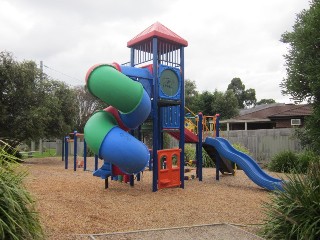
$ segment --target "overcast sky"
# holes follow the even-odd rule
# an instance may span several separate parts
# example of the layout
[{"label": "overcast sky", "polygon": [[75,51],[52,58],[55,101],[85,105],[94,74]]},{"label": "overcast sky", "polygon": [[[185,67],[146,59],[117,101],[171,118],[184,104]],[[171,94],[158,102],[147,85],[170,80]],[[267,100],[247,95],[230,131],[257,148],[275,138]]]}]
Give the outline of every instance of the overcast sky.
[{"label": "overcast sky", "polygon": [[283,55],[287,52],[287,46],[279,41],[283,32],[291,31],[296,19],[296,14],[309,7],[308,0],[163,0],[91,0],[0,0],[0,51],[6,50],[13,53],[17,60],[33,60],[39,63],[41,59],[45,65],[44,72],[49,75],[70,85],[83,85],[87,69],[96,63],[129,62],[130,52],[126,45],[129,40],[157,21],[161,23],[188,41],[189,45],[185,50],[185,78],[195,80],[199,91],[213,90],[225,91],[232,78],[239,77],[247,88],[255,88],[257,99],[272,98],[279,102],[289,102],[289,96],[282,96],[279,85],[286,74]]}]

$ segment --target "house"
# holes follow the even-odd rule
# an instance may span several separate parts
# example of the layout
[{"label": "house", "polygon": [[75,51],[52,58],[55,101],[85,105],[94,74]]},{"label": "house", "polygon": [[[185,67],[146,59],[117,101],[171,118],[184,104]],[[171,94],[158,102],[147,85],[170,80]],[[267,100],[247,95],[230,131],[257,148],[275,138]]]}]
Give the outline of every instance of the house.
[{"label": "house", "polygon": [[221,125],[227,127],[225,128],[227,131],[236,130],[247,130],[266,129],[285,128],[302,127],[304,126],[305,118],[312,114],[312,106],[309,104],[304,104],[298,105],[292,104],[276,103],[274,104],[269,104],[259,105],[249,109],[244,109],[240,111],[239,115],[231,119],[223,120],[220,121]]}]

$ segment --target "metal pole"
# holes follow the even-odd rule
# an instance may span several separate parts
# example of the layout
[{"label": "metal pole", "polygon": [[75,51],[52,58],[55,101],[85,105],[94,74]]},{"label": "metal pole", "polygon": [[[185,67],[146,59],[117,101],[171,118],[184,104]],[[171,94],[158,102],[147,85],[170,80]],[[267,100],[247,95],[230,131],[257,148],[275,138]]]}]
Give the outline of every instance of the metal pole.
[{"label": "metal pole", "polygon": [[94,167],[95,171],[98,169],[98,155],[95,155],[95,169]]},{"label": "metal pole", "polygon": [[220,114],[216,114],[216,137],[219,137],[219,132],[220,124],[219,117],[220,119]]},{"label": "metal pole", "polygon": [[181,46],[180,58],[181,68],[181,90],[180,97],[181,101],[180,108],[180,133],[179,148],[181,149],[180,156],[180,179],[181,183],[180,187],[183,188],[184,188],[184,162],[185,142],[185,134],[184,130],[185,130],[184,120],[185,112],[185,108],[184,110],[185,105],[184,80],[184,47]]},{"label": "metal pole", "polygon": [[74,131],[74,171],[76,171],[77,165],[77,131]]},{"label": "metal pole", "polygon": [[61,152],[62,156],[62,161],[64,161],[64,151],[65,141],[65,137],[63,137],[62,142],[62,148]]},{"label": "metal pole", "polygon": [[83,151],[84,151],[83,155],[84,159],[84,171],[86,171],[87,165],[87,145],[85,139],[84,140],[84,147]]},{"label": "metal pole", "polygon": [[202,168],[203,164],[202,151],[202,141],[203,135],[202,137],[203,125],[203,115],[201,112],[197,115],[199,116],[198,125],[198,133],[197,154],[197,164],[198,162],[197,168],[197,172],[199,179],[199,181],[202,181],[202,172],[203,172]]},{"label": "metal pole", "polygon": [[69,136],[66,136],[65,139],[65,169],[68,169],[68,146]]},{"label": "metal pole", "polygon": [[159,148],[159,120],[158,99],[158,93],[159,95],[158,83],[158,40],[157,38],[153,38],[153,99],[152,103],[153,111],[153,183],[152,188],[153,192],[157,191],[158,189],[157,185],[158,181],[158,170],[157,157],[158,159],[157,151]]}]

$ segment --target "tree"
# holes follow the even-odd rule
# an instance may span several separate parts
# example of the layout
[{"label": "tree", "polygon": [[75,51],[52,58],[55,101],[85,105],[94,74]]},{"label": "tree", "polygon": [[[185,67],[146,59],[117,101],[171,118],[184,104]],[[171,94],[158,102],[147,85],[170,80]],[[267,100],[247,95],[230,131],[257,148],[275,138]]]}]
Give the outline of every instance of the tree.
[{"label": "tree", "polygon": [[273,99],[261,99],[260,101],[256,102],[256,105],[271,104],[272,104],[277,102]]},{"label": "tree", "polygon": [[198,99],[197,100],[198,95],[198,91],[196,89],[196,84],[194,80],[185,79],[185,106],[191,110],[192,111],[196,113],[199,110],[196,108]]},{"label": "tree", "polygon": [[[64,83],[59,81],[53,80],[43,80],[41,84],[43,86],[42,93],[43,99],[44,101],[41,107],[46,109],[48,111],[47,119],[42,120],[45,124],[45,136],[58,138],[65,133],[70,131],[74,129],[77,110],[78,108],[76,100],[76,93],[74,89],[68,86]],[[40,92],[37,93],[40,94]]]},{"label": "tree", "polygon": [[42,75],[41,71],[37,67],[36,63],[32,61],[26,61],[19,62],[15,61],[12,54],[7,52],[0,52],[0,107],[1,111],[0,118],[0,137],[8,139],[16,144],[25,140],[36,140],[40,138],[51,137],[58,137],[62,135],[66,132],[72,130],[74,122],[75,108],[75,103],[72,90],[63,83],[57,81],[49,80],[46,75]]},{"label": "tree", "polygon": [[232,79],[231,82],[228,86],[227,90],[232,90],[234,93],[238,101],[238,107],[241,108],[253,106],[256,104],[256,99],[255,90],[251,88],[247,90],[245,90],[245,86],[242,82],[240,78],[237,77]]},{"label": "tree", "polygon": [[196,103],[196,108],[198,111],[196,112],[202,112],[204,116],[205,115],[212,115],[216,114],[213,111],[212,107],[212,103],[214,99],[214,97],[212,93],[208,91],[204,91],[199,95],[198,100]]},{"label": "tree", "polygon": [[287,71],[287,77],[282,81],[281,86],[283,89],[281,93],[291,95],[293,99],[300,102],[306,100],[311,102],[320,100],[320,30],[320,0],[312,0],[310,3],[310,10],[304,10],[299,14],[297,16],[292,32],[285,32],[282,36],[281,41],[290,45],[288,50],[288,54],[284,56],[286,61]]},{"label": "tree", "polygon": [[302,139],[308,139],[305,143],[309,142],[309,146],[315,151],[320,152],[320,132],[319,128],[320,124],[320,47],[320,0],[310,0],[310,9],[304,10],[298,14],[292,32],[285,32],[282,36],[281,41],[289,45],[288,53],[285,55],[287,75],[283,80],[281,84],[283,94],[291,95],[292,99],[298,102],[307,101],[313,105],[313,113],[307,122],[305,128],[305,132],[301,135]]},{"label": "tree", "polygon": [[215,90],[214,94],[213,92],[214,99],[211,105],[213,113],[219,113],[221,117],[221,119],[228,119],[234,117],[239,114],[238,107],[238,102],[236,97],[233,91],[228,89],[225,93]]},{"label": "tree", "polygon": [[84,131],[84,127],[89,118],[90,118],[95,111],[100,110],[101,110],[107,107],[108,105],[99,99],[90,94],[86,86],[78,86],[76,88],[75,86],[76,98],[76,102],[78,107],[75,122],[76,120],[76,127],[77,131],[82,132]]},{"label": "tree", "polygon": [[256,98],[256,94],[255,89],[250,88],[250,89],[245,90],[244,95],[244,105],[249,108],[250,107],[251,107],[255,106],[257,101]]}]

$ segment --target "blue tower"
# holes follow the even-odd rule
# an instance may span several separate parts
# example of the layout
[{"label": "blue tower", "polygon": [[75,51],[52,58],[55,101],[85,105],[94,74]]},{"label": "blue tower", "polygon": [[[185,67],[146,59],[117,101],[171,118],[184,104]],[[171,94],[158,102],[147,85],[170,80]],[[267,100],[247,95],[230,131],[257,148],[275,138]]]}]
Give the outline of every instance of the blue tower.
[{"label": "blue tower", "polygon": [[148,69],[151,74],[143,74],[140,70],[135,73],[131,73],[131,77],[142,83],[152,99],[152,111],[151,115],[153,126],[153,146],[152,157],[154,162],[153,167],[153,191],[157,191],[159,187],[159,171],[157,162],[159,150],[163,150],[163,134],[168,128],[173,129],[179,134],[179,157],[180,161],[179,176],[179,186],[184,189],[184,146],[185,142],[184,119],[184,48],[188,46],[188,42],[160,23],[156,22],[128,42],[127,45],[131,51],[130,66],[127,73],[124,66],[121,71],[129,77],[133,67],[143,69]]}]

